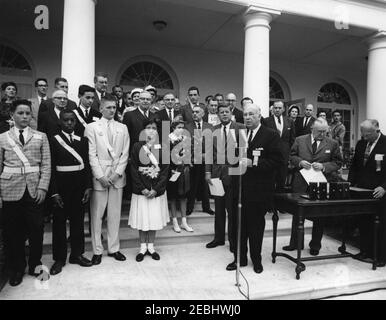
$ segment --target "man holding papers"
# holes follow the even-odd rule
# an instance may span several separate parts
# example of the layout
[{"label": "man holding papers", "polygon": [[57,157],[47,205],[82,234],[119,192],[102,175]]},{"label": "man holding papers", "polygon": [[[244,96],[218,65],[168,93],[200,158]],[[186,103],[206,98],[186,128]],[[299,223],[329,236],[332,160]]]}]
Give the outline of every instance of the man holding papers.
[{"label": "man holding papers", "polygon": [[[291,149],[290,158],[291,162],[297,170],[294,175],[293,184],[293,192],[298,193],[302,193],[306,192],[308,184],[304,177],[311,176],[317,177],[321,171],[326,178],[330,182],[333,176],[341,166],[342,159],[338,143],[325,135],[328,131],[328,123],[322,118],[317,118],[313,124],[311,134],[304,135],[297,137]],[[321,241],[323,233],[323,219],[314,219],[312,234],[312,239],[310,243],[310,255],[318,255],[321,247]],[[296,230],[297,222],[293,217],[290,243],[288,246],[284,246],[282,250],[291,251],[297,249],[297,234]],[[306,173],[312,173],[301,175],[301,169],[312,170]]]},{"label": "man holding papers", "polygon": [[[236,149],[239,138],[239,133],[240,129],[245,129],[245,125],[231,121],[232,114],[230,105],[219,105],[217,111],[220,123],[213,128],[213,164],[207,164],[205,169],[206,171],[205,177],[212,194],[215,198],[215,231],[214,240],[206,245],[207,248],[214,248],[225,243],[226,210],[228,213],[228,237],[230,245],[230,251],[233,252],[234,248],[236,228],[236,221],[238,189],[238,176],[233,175],[229,175],[229,167],[238,165],[238,160],[235,156]],[[221,192],[221,182],[225,193],[221,196],[213,193],[216,191]],[[210,178],[217,178],[213,182]],[[220,184],[218,189],[217,185],[218,181]]]}]

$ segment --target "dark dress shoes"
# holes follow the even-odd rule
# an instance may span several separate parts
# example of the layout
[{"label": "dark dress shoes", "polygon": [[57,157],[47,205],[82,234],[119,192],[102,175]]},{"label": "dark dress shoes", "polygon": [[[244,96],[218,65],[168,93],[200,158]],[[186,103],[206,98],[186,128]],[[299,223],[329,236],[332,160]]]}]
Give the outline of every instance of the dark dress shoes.
[{"label": "dark dress shoes", "polygon": [[386,266],[386,262],[382,261],[378,261],[380,262],[377,262],[376,267],[385,267]]},{"label": "dark dress shoes", "polygon": [[[233,262],[227,265],[226,270],[229,271],[233,271],[237,269],[237,266],[236,261],[233,261]],[[247,265],[247,261],[241,261],[240,263],[240,267],[248,266]]]},{"label": "dark dress shoes", "polygon": [[214,240],[210,242],[211,243],[206,244],[206,248],[216,248],[214,247],[225,245],[225,242],[222,242]]},{"label": "dark dress shoes", "polygon": [[109,252],[108,256],[110,257],[114,257],[115,260],[121,261],[125,261],[126,259],[126,258],[123,254],[118,251],[117,252],[110,254]]},{"label": "dark dress shoes", "polygon": [[10,286],[17,286],[22,282],[24,274],[23,272],[15,272],[10,278],[9,282]]},{"label": "dark dress shoes", "polygon": [[205,210],[203,211],[209,214],[209,215],[213,215],[216,213],[211,209],[207,209],[209,210]]},{"label": "dark dress shoes", "polygon": [[36,265],[38,266],[29,267],[28,275],[29,273],[29,275],[37,277],[44,272],[43,270],[43,266],[41,265]]},{"label": "dark dress shoes", "polygon": [[158,253],[156,252],[151,253],[148,251],[147,250],[146,254],[151,256],[153,260],[160,260],[160,257]]},{"label": "dark dress shoes", "polygon": [[55,261],[55,262],[52,266],[50,270],[50,274],[52,275],[56,275],[60,273],[61,272],[64,265],[64,263],[60,261]]},{"label": "dark dress shoes", "polygon": [[319,250],[311,248],[310,250],[310,254],[313,256],[315,256],[319,255]]},{"label": "dark dress shoes", "polygon": [[143,261],[145,254],[142,253],[138,253],[136,257],[136,261],[139,262]]},{"label": "dark dress shoes", "polygon": [[186,216],[190,216],[192,214],[192,210],[187,210],[186,212]]},{"label": "dark dress shoes", "polygon": [[261,263],[256,263],[253,268],[254,272],[258,273],[258,274],[263,272],[263,267]]},{"label": "dark dress shoes", "polygon": [[72,264],[77,264],[83,267],[91,267],[93,265],[92,261],[91,261],[83,256],[84,255],[80,255],[80,256],[73,258],[75,257],[70,257],[69,259],[69,263]]},{"label": "dark dress shoes", "polygon": [[370,258],[370,256],[365,252],[361,252],[352,256],[354,259],[363,261],[364,260]]},{"label": "dark dress shoes", "polygon": [[[287,251],[293,251],[297,250],[297,247],[296,246],[288,245],[283,247],[282,246],[282,250]],[[300,249],[303,250],[303,247]]]},{"label": "dark dress shoes", "polygon": [[102,259],[102,255],[93,255],[92,260],[91,260],[93,265],[98,265],[100,264]]}]

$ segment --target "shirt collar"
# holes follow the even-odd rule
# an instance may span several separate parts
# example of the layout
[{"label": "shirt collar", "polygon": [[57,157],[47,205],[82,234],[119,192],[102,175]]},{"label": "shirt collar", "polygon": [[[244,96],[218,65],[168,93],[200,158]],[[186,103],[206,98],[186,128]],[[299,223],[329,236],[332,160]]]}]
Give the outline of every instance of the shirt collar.
[{"label": "shirt collar", "polygon": [[86,108],[82,105],[80,105],[80,109],[81,109],[84,115],[86,115],[86,110],[88,110],[90,112],[91,107],[87,108]]},{"label": "shirt collar", "polygon": [[18,136],[20,132],[19,131],[19,130],[23,130],[23,135],[27,135],[29,134],[29,130],[30,128],[28,126],[23,129],[19,129],[15,127],[17,126],[12,127],[14,128],[14,133],[15,131],[16,136]]},{"label": "shirt collar", "polygon": [[146,117],[148,117],[149,109],[147,112],[146,110],[146,114],[139,106],[138,109],[142,114],[143,115]]},{"label": "shirt collar", "polygon": [[[70,136],[70,134],[65,132],[62,130],[62,134],[70,141],[71,141]],[[71,136],[74,136],[74,130],[71,134]]]},{"label": "shirt collar", "polygon": [[109,120],[103,117],[101,117],[100,120],[106,125],[110,124],[108,123],[113,123],[114,121],[114,119]]}]

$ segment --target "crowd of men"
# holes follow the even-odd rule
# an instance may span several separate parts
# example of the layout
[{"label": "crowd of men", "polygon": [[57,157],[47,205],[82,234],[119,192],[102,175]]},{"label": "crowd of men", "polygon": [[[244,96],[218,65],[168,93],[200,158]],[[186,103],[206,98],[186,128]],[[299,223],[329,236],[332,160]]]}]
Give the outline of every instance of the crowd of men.
[{"label": "crowd of men", "polygon": [[[262,273],[261,253],[266,212],[272,209],[274,192],[286,192],[290,180],[293,192],[305,192],[308,186],[298,171],[303,168],[322,171],[328,181],[337,181],[342,163],[342,148],[345,129],[338,110],[333,113],[334,122],[330,126],[322,115],[315,119],[312,104],[305,106],[304,116],[292,118],[286,115],[286,105],[281,101],[273,102],[270,117],[263,118],[259,107],[248,96],[241,99],[239,107],[236,95],[232,93],[209,96],[201,103],[198,87],[189,87],[185,106],[181,104],[172,92],[158,98],[156,88],[149,86],[125,92],[116,84],[108,94],[108,76],[102,72],[94,76],[94,86],[82,85],[78,88],[78,103],[68,99],[68,81],[63,78],[56,78],[51,98],[47,97],[48,81],[42,77],[35,81],[36,96],[28,100],[17,99],[17,86],[12,82],[2,84],[4,98],[0,107],[0,190],[2,204],[2,220],[6,256],[11,273],[10,284],[14,286],[21,284],[27,264],[25,260],[25,240],[28,239],[30,249],[28,265],[29,275],[39,275],[41,262],[43,235],[43,212],[52,213],[53,261],[49,274],[55,275],[61,272],[67,261],[66,220],[70,221],[70,262],[87,268],[101,263],[103,251],[101,236],[103,216],[107,221],[107,236],[108,256],[122,262],[127,258],[120,252],[119,233],[122,197],[130,195],[131,181],[129,172],[131,147],[141,139],[141,133],[149,119],[157,119],[160,142],[166,140],[168,132],[163,132],[164,124],[180,119],[191,136],[191,149],[203,151],[199,161],[192,161],[186,215],[191,215],[196,200],[201,199],[202,211],[215,216],[213,240],[205,246],[210,249],[225,244],[225,224],[228,215],[228,230],[229,248],[235,259],[225,268],[231,271],[236,269],[237,242],[237,215],[238,201],[242,204],[241,219],[240,266],[247,266],[248,240],[251,259],[255,273]],[[357,145],[348,180],[355,186],[374,189],[374,198],[384,198],[386,186],[386,167],[383,160],[386,153],[386,139],[380,131],[377,120],[365,120],[360,127],[362,138]],[[373,259],[370,247],[371,231],[367,219],[360,223],[361,237],[361,250],[358,259]],[[91,261],[84,256],[84,213],[90,213],[93,256]],[[321,245],[324,221],[315,219],[309,253],[318,256]],[[210,189],[216,177],[223,183],[224,195],[215,197],[215,211],[210,206]],[[379,266],[386,265],[385,224],[381,215]],[[204,132],[212,132],[210,151],[213,155],[213,161],[207,161],[206,154],[208,147]],[[295,250],[297,241],[294,227],[289,245],[283,250]],[[238,162],[230,161],[230,152],[235,152]]]}]

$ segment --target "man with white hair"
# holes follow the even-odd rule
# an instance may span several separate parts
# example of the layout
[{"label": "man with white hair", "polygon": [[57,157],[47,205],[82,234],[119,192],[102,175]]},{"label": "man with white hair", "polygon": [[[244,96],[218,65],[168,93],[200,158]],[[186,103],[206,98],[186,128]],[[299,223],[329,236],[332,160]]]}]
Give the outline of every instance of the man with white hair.
[{"label": "man with white hair", "polygon": [[[261,110],[256,104],[247,104],[244,110],[244,122],[247,129],[247,158],[242,160],[243,165],[247,166],[245,174],[242,177],[242,196],[241,201],[242,205],[241,220],[240,264],[240,266],[247,266],[247,243],[249,238],[250,257],[253,263],[253,268],[256,273],[260,273],[264,270],[261,261],[261,251],[265,225],[265,214],[271,208],[274,189],[274,174],[277,169],[284,164],[284,158],[280,149],[280,138],[278,133],[271,129],[261,125],[260,121],[261,117]],[[235,242],[234,261],[227,266],[226,270],[231,271],[236,269],[237,244]]]},{"label": "man with white hair", "polygon": [[[378,253],[377,257],[378,267],[384,267],[386,264],[386,237],[385,222],[386,206],[385,202],[386,186],[386,136],[381,133],[379,128],[379,124],[377,120],[369,119],[362,122],[360,127],[362,138],[356,145],[355,152],[350,169],[348,179],[350,183],[354,186],[373,190],[373,198],[383,199],[380,205],[380,224],[378,237],[377,241]],[[373,218],[368,216],[364,216],[360,218],[359,228],[360,230],[360,253],[355,257],[361,260],[374,259],[372,246],[373,242]]]},{"label": "man with white hair", "polygon": [[[329,129],[327,121],[322,118],[317,118],[312,125],[312,133],[297,137],[291,149],[290,156],[290,160],[295,170],[292,188],[294,193],[305,193],[307,190],[307,183],[302,176],[300,172],[303,168],[307,170],[312,168],[317,171],[322,171],[328,181],[332,181],[335,175],[342,165],[342,158],[337,141],[331,139],[326,136]],[[321,218],[315,218],[313,222],[312,237],[310,244],[310,254],[315,256],[318,255],[321,247],[321,241],[323,234],[323,224],[324,220]],[[297,249],[297,229],[298,221],[293,216],[290,244],[282,249],[289,252]],[[302,248],[305,247],[303,243]]]}]

